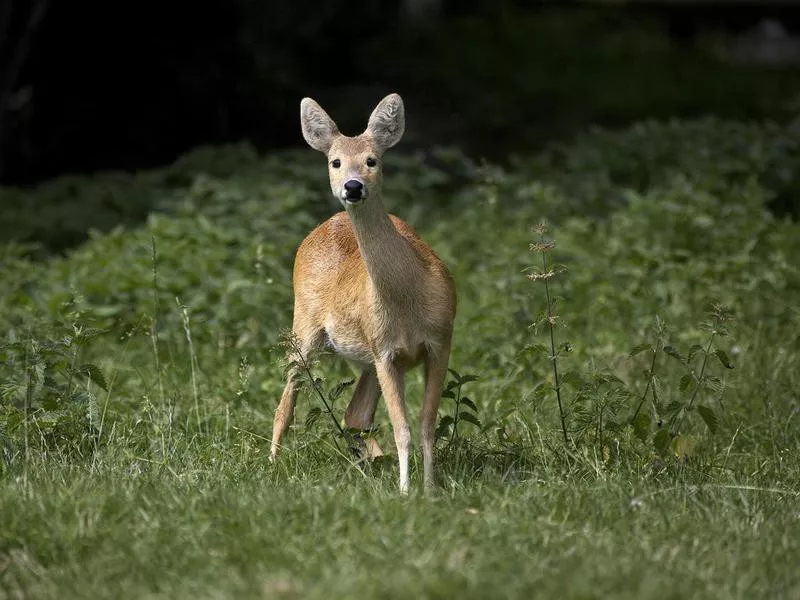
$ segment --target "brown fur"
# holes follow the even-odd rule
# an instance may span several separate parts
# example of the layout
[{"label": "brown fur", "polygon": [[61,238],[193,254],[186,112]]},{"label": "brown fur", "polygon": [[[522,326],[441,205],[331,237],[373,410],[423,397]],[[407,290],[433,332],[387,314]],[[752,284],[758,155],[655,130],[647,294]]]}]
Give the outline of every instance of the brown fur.
[{"label": "brown fur", "polygon": [[[294,270],[295,299],[293,329],[304,355],[325,343],[345,357],[363,364],[363,371],[345,416],[348,427],[371,428],[379,394],[383,392],[393,428],[400,467],[400,491],[408,490],[408,457],[410,437],[404,401],[404,373],[422,362],[425,366],[426,385],[421,421],[425,484],[433,484],[433,436],[438,406],[447,369],[456,304],[455,286],[446,266],[407,223],[386,212],[381,201],[381,154],[402,136],[405,115],[399,95],[389,95],[375,108],[366,132],[358,137],[342,136],[329,116],[314,102],[306,99],[301,105],[303,132],[309,144],[328,155],[331,190],[341,200],[344,182],[355,178],[364,183],[364,199],[356,204],[343,201],[346,209],[317,227],[304,240],[297,251]],[[297,390],[290,376],[276,413],[271,452],[273,460],[294,409]],[[371,455],[380,454],[380,448],[372,441],[368,449]],[[366,159],[375,159],[377,164],[369,167]],[[341,163],[338,168],[331,165],[336,159]]]}]

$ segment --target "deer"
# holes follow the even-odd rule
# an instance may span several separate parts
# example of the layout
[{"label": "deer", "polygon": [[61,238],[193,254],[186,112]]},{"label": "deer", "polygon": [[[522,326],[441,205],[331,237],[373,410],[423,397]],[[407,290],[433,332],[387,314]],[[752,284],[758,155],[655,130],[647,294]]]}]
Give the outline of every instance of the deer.
[{"label": "deer", "polygon": [[[300,102],[301,133],[311,148],[326,154],[331,192],[343,209],[312,230],[296,250],[293,272],[294,309],[291,333],[296,342],[288,356],[292,365],[274,417],[270,462],[275,462],[282,438],[293,417],[298,391],[297,360],[323,347],[360,366],[361,372],[345,414],[345,426],[364,432],[372,429],[379,396],[384,397],[397,451],[400,494],[408,494],[411,439],[405,400],[405,375],[410,369],[423,365],[425,382],[420,421],[424,484],[426,491],[434,486],[434,437],[439,404],[448,370],[456,308],[455,282],[444,262],[410,225],[385,209],[382,198],[383,154],[401,140],[405,130],[405,108],[401,96],[393,92],[382,99],[371,113],[365,132],[353,137],[341,134],[336,124],[317,102],[307,97]],[[369,460],[384,454],[374,437],[366,439],[364,452]]]}]

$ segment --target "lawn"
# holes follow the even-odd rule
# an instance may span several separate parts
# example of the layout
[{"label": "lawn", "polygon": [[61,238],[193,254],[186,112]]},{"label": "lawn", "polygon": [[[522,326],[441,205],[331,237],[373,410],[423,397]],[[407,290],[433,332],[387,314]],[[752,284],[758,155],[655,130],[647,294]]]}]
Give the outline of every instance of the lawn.
[{"label": "lawn", "polygon": [[[592,131],[534,156],[519,156],[504,167],[474,162],[451,148],[388,156],[386,190],[391,211],[411,222],[453,270],[459,295],[450,391],[440,410],[436,491],[423,494],[419,450],[412,459],[412,494],[399,496],[393,456],[361,469],[351,462],[318,395],[332,399],[334,418],[341,420],[354,369],[321,355],[308,374],[285,450],[273,466],[267,460],[273,412],[284,382],[282,334],[291,323],[291,270],[294,251],[304,235],[336,209],[328,196],[324,160],[310,149],[260,156],[245,146],[197,150],[160,171],[63,178],[30,190],[1,189],[0,231],[23,238],[0,247],[0,598],[252,598],[449,597],[795,598],[800,591],[800,226],[788,216],[800,190],[800,136],[780,124],[706,120],[643,123],[618,131]],[[124,226],[103,228],[61,255],[29,242],[78,228],[81,219],[117,211]],[[408,379],[414,440],[423,379],[417,372]],[[377,437],[391,449],[389,419],[379,407]]]}]

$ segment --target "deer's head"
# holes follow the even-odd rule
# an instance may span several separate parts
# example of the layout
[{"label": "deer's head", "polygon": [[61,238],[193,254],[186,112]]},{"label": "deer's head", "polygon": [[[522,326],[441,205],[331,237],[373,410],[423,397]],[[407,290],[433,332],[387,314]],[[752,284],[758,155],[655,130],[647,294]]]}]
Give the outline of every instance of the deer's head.
[{"label": "deer's head", "polygon": [[311,147],[327,155],[330,183],[333,194],[346,208],[360,204],[373,195],[379,194],[382,175],[382,157],[384,152],[400,140],[404,132],[405,122],[403,101],[398,94],[390,94],[381,100],[371,114],[367,128],[361,135],[350,137],[341,134],[335,123],[319,104],[310,98],[304,98],[301,102],[301,121],[303,136]]}]

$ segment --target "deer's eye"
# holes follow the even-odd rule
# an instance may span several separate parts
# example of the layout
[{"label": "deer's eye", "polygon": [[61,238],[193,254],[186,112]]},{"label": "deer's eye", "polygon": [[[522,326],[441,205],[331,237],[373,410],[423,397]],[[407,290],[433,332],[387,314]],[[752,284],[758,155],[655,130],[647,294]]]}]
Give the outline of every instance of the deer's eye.
[{"label": "deer's eye", "polygon": [[371,158],[367,158],[366,163],[367,166],[370,167],[375,167],[377,164],[377,162],[375,158],[369,157]]},{"label": "deer's eye", "polygon": [[340,159],[333,159],[335,160],[331,161],[331,165],[332,167],[337,169],[341,167],[341,163]]}]

